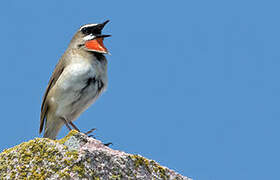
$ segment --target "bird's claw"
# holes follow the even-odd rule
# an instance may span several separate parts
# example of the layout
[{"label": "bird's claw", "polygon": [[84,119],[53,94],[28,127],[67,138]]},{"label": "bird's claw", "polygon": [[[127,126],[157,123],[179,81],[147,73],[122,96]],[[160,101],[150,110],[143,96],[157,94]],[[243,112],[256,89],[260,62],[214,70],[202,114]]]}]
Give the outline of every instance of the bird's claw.
[{"label": "bird's claw", "polygon": [[108,143],[103,144],[108,147],[111,145],[112,145],[114,144],[110,142]]},{"label": "bird's claw", "polygon": [[[88,131],[85,133],[88,137],[93,137],[91,138],[97,139],[92,135],[88,135],[91,133],[96,130],[96,128],[92,128],[92,129]],[[108,143],[102,144],[108,147],[109,146],[114,144],[110,142]]]},{"label": "bird's claw", "polygon": [[89,135],[87,136],[95,139],[96,139],[95,136],[91,135]]}]

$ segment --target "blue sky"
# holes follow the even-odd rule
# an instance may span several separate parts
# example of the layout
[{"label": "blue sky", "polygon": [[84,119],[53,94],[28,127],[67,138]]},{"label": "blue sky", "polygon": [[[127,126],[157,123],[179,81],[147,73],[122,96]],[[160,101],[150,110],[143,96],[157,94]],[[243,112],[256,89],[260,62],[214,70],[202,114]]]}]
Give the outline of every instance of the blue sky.
[{"label": "blue sky", "polygon": [[[112,148],[143,155],[173,169],[186,176],[201,180],[270,179],[279,179],[280,147],[279,143],[280,109],[280,87],[279,83],[280,71],[279,1],[258,1],[248,0],[224,1],[220,0],[176,1],[78,1],[9,1],[1,1],[0,8],[1,69],[0,73],[1,83],[1,114],[0,149],[2,150],[38,136],[40,108],[42,97],[53,69],[77,29],[83,24],[103,22],[108,19],[112,20],[103,31],[113,35],[105,40],[105,45],[113,55],[107,57],[109,64],[109,87],[99,100],[84,113],[75,123],[81,130],[86,131],[94,127],[98,129],[95,134],[97,138],[105,142],[114,142]],[[68,133],[65,127],[58,137],[62,137]]]}]

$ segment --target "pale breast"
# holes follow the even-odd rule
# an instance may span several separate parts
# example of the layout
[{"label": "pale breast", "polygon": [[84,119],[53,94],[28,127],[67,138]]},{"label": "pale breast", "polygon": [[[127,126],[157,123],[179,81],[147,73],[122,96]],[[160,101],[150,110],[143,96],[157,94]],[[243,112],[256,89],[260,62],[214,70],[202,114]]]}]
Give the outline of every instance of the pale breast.
[{"label": "pale breast", "polygon": [[55,99],[57,105],[57,114],[61,116],[68,116],[68,120],[73,120],[92,103],[93,103],[100,94],[107,86],[107,80],[106,67],[103,67],[99,62],[93,61],[91,64],[87,61],[77,61],[70,64],[66,67],[58,80],[56,84],[56,89],[60,95]]},{"label": "pale breast", "polygon": [[76,89],[76,90],[80,89],[86,79],[96,76],[96,73],[94,67],[87,63],[73,63],[75,64],[68,65],[65,69],[62,75],[62,77],[60,77],[57,83],[58,83],[59,88],[65,89],[65,90],[70,88],[74,90]]}]

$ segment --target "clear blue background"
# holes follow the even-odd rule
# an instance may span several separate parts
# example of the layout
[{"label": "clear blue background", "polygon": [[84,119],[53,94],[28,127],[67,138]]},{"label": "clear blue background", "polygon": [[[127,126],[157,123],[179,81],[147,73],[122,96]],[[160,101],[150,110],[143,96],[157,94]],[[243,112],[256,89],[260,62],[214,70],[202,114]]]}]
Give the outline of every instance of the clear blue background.
[{"label": "clear blue background", "polygon": [[[77,29],[83,24],[102,22],[107,19],[112,20],[103,31],[114,35],[106,40],[105,44],[113,56],[107,56],[109,63],[109,88],[96,103],[92,106],[76,121],[76,125],[84,132],[94,127],[98,128],[95,135],[104,142],[114,142],[112,148],[143,155],[173,169],[186,176],[201,180],[272,179],[280,179],[279,167],[280,159],[279,131],[280,121],[280,87],[279,83],[280,71],[280,20],[279,1],[236,0],[232,1],[213,0],[169,1],[85,1],[16,1],[1,1],[0,5],[1,91],[1,137],[0,146],[2,150],[38,136],[40,106],[47,83],[56,64]],[[65,127],[58,136],[62,137],[68,133]]]}]

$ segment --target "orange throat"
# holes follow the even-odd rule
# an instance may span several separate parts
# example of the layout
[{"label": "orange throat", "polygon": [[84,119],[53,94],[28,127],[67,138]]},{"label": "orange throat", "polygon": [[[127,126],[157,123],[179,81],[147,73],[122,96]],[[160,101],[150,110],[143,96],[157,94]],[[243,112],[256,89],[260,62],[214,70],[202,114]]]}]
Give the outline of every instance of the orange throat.
[{"label": "orange throat", "polygon": [[103,38],[98,38],[96,39],[90,40],[85,43],[85,47],[91,50],[98,52],[104,53],[108,53],[108,51],[106,47],[104,46],[103,42]]}]

